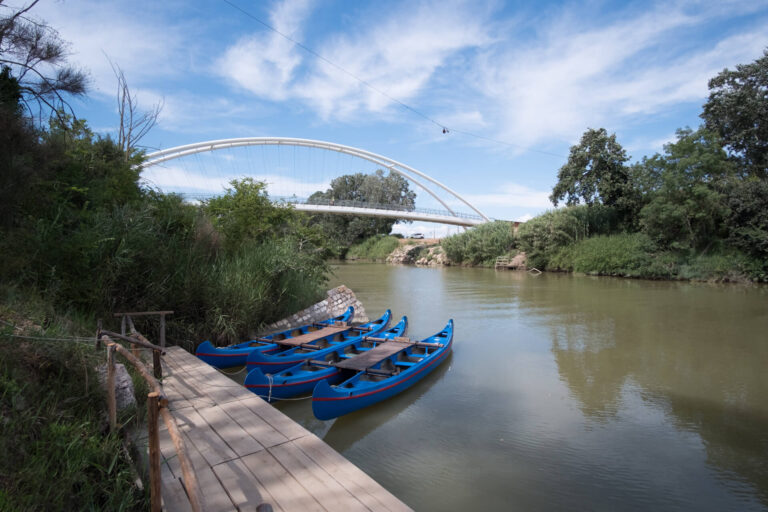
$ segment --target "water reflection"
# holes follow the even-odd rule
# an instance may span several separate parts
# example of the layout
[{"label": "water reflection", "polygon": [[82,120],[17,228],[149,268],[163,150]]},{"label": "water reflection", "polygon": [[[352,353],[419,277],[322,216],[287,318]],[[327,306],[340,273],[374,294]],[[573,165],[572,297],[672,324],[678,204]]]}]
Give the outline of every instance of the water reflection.
[{"label": "water reflection", "polygon": [[[639,387],[645,402],[661,409],[672,418],[677,428],[694,432],[701,438],[707,454],[707,463],[717,470],[727,485],[747,483],[762,503],[768,507],[768,385],[764,365],[768,358],[768,345],[762,341],[765,331],[764,315],[743,315],[747,311],[766,306],[754,300],[764,298],[762,293],[743,294],[741,289],[676,284],[669,286],[597,279],[577,289],[566,287],[565,303],[580,304],[576,312],[548,316],[553,352],[560,376],[586,416],[598,421],[613,420],[627,404],[623,402],[625,384],[630,381]],[[737,492],[748,494],[737,485]]]},{"label": "water reflection", "polygon": [[395,417],[407,410],[411,405],[417,401],[437,382],[449,371],[453,355],[451,353],[441,365],[408,390],[390,399],[386,403],[382,402],[362,410],[354,412],[336,419],[328,431],[324,434],[323,439],[337,450],[342,452],[346,450],[359,440],[366,437],[379,427],[385,425]]}]

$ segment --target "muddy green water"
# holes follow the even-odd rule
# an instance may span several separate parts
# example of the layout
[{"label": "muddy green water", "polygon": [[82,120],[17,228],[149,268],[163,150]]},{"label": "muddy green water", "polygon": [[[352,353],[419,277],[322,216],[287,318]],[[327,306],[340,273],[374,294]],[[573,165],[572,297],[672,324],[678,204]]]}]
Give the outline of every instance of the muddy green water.
[{"label": "muddy green water", "polygon": [[441,329],[450,317],[456,321],[454,353],[442,366],[407,392],[376,406],[325,423],[313,418],[309,401],[282,403],[279,408],[318,435],[414,509],[422,511],[509,510],[768,510],[768,288],[658,282],[550,274],[535,277],[524,273],[454,268],[436,269],[378,264],[350,264],[337,266],[331,285],[345,284],[357,292],[372,319],[391,307],[396,318],[408,314],[411,337],[425,337]]}]

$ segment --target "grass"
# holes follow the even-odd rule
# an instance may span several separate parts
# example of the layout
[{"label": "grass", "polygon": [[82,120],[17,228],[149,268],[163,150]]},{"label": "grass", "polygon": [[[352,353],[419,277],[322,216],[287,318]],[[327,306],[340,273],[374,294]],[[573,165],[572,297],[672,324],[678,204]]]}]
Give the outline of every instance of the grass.
[{"label": "grass", "polygon": [[346,259],[358,259],[376,261],[383,261],[398,247],[399,243],[398,238],[391,236],[373,236],[358,244],[351,246],[346,255]]},{"label": "grass", "polygon": [[[104,360],[103,352],[96,352],[92,344],[60,341],[47,341],[18,338],[20,323],[24,323],[24,334],[29,336],[60,337],[87,334],[78,324],[53,313],[41,300],[34,298],[25,301],[19,291],[6,289],[0,314],[0,454],[0,510],[146,510],[148,502],[146,494],[135,487],[133,473],[128,460],[123,456],[122,441],[119,434],[109,434],[106,429],[103,392],[97,382],[95,366]],[[122,422],[130,421],[137,411],[129,411],[120,418]]]},{"label": "grass", "polygon": [[657,279],[673,279],[720,282],[730,282],[765,281],[768,277],[764,263],[732,249],[725,248],[704,253],[682,252],[660,249],[645,235],[641,233],[596,236],[562,247],[547,257],[547,269],[570,271],[589,274]]}]

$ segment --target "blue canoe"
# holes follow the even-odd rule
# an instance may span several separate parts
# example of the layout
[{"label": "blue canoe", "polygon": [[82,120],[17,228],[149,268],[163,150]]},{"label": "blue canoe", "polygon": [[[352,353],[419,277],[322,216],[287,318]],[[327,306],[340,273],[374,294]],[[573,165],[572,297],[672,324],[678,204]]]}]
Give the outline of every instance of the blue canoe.
[{"label": "blue canoe", "polygon": [[253,340],[225,347],[216,347],[209,341],[205,341],[197,347],[196,356],[207,363],[218,368],[224,368],[244,365],[248,354],[254,351],[274,352],[280,348],[279,342],[306,334],[328,326],[332,326],[338,323],[348,323],[353,317],[355,308],[349,307],[343,314],[329,319],[257,338]]},{"label": "blue canoe", "polygon": [[253,369],[248,373],[244,382],[245,387],[254,393],[269,401],[311,393],[317,383],[321,380],[326,380],[331,384],[339,382],[344,379],[343,370],[334,367],[333,363],[352,357],[371,349],[382,343],[403,336],[407,329],[407,317],[404,316],[398,324],[391,328],[375,335],[364,336],[351,344],[341,347],[336,347],[330,352],[325,354],[322,358],[314,358],[290,367],[272,374],[264,374],[258,367]]},{"label": "blue canoe", "polygon": [[409,388],[437,367],[451,353],[453,337],[453,320],[450,320],[444,330],[420,342],[408,343],[389,341],[356,357],[336,363],[334,367],[356,372],[351,377],[336,385],[332,385],[323,380],[318,382],[313,393],[312,406],[315,416],[321,420],[328,420],[374,404],[391,397]]},{"label": "blue canoe", "polygon": [[375,335],[387,328],[391,318],[391,311],[387,310],[381,318],[360,326],[344,329],[335,328],[330,326],[306,335],[289,340],[283,340],[276,351],[253,351],[248,354],[246,361],[248,371],[258,368],[264,372],[273,374],[309,359],[322,359],[327,354],[338,348],[352,344],[367,335]]}]

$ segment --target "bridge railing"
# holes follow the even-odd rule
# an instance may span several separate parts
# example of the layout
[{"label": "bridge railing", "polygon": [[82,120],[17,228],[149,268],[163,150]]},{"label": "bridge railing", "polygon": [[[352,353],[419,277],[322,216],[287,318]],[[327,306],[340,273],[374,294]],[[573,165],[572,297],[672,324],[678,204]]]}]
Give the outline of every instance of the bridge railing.
[{"label": "bridge railing", "polygon": [[419,213],[481,220],[482,216],[458,212],[452,213],[446,210],[418,208],[401,205],[376,203],[348,200],[342,200],[310,199],[294,197],[272,197],[273,201],[291,204],[306,204],[326,206],[338,206],[398,211]]},{"label": "bridge railing", "polygon": [[[350,200],[341,200],[311,199],[292,196],[271,196],[270,199],[277,204],[296,204],[326,206],[348,207],[396,211],[419,213],[432,215],[478,220],[482,220],[481,215],[470,214],[458,212],[450,212],[446,210],[419,208],[410,207],[402,205],[377,203],[366,202]],[[213,193],[183,193],[183,197],[190,199],[204,200],[209,199],[218,195]]]}]

